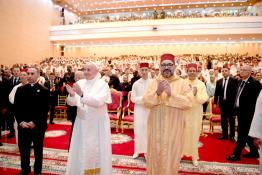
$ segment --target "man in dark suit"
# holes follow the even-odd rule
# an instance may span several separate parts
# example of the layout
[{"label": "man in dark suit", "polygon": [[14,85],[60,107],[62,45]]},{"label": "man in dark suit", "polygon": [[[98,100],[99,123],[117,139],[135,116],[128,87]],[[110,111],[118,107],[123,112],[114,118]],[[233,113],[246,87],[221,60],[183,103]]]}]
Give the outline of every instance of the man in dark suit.
[{"label": "man in dark suit", "polygon": [[42,169],[43,149],[43,142],[45,131],[47,127],[47,116],[49,109],[49,103],[50,93],[48,89],[38,83],[38,79],[40,75],[40,71],[35,67],[29,67],[27,72],[28,74],[28,84],[25,85],[18,88],[15,97],[14,103],[15,115],[18,125],[18,144],[20,152],[21,163],[21,167],[22,171],[18,175],[27,175],[31,172],[30,163],[30,150],[31,144],[33,141],[34,152],[35,158],[34,171],[34,175],[41,174]]},{"label": "man in dark suit", "polygon": [[[7,126],[10,131],[10,132],[7,137],[8,138],[13,138],[15,136],[14,123],[14,113],[13,104],[9,103],[8,113],[7,122]],[[18,85],[20,82],[20,76],[19,78],[20,72],[20,67],[16,65],[12,67],[12,74],[13,74],[11,78],[9,80],[9,93],[10,93],[14,86]]]},{"label": "man in dark suit", "polygon": [[228,139],[228,122],[229,120],[230,133],[229,131],[230,139],[233,143],[235,140],[235,122],[234,109],[234,105],[238,83],[239,82],[235,79],[229,76],[230,74],[228,65],[224,65],[222,69],[222,72],[223,78],[217,81],[216,86],[214,98],[214,105],[219,104],[219,106],[221,110],[221,119],[222,135],[217,139],[224,140]]},{"label": "man in dark suit", "polygon": [[252,71],[252,68],[248,65],[244,65],[240,70],[240,75],[242,79],[242,80],[239,84],[239,86],[237,92],[235,103],[235,110],[237,115],[238,123],[238,138],[237,143],[234,149],[233,154],[227,157],[227,160],[231,161],[235,161],[240,160],[240,156],[242,151],[247,143],[250,149],[250,153],[244,154],[244,157],[249,158],[258,158],[259,154],[257,149],[253,142],[253,138],[249,136],[248,135],[255,109],[256,101],[262,87],[261,86],[260,82],[259,82],[250,76]]},{"label": "man in dark suit", "polygon": [[57,94],[58,87],[58,83],[56,82],[56,78],[57,78],[53,72],[52,71],[49,75],[49,79],[45,81],[45,82],[44,86],[48,88],[50,91],[50,114],[49,123],[51,124],[55,124],[53,120],[54,120],[55,114],[55,106],[57,105],[58,97],[58,92]]},{"label": "man in dark suit", "polygon": [[12,87],[13,87],[19,84],[20,82],[20,77],[19,77],[21,70],[20,72],[20,67],[18,66],[14,66],[13,68],[12,66],[12,71],[13,75],[9,80]]},{"label": "man in dark suit", "polygon": [[[7,115],[8,106],[9,104],[8,97],[5,95],[9,93],[5,92],[9,90],[5,87],[5,85],[3,81],[0,81],[0,140],[1,138],[1,133],[4,123],[3,125],[4,121],[4,117],[5,119]],[[0,146],[4,145],[1,142],[0,141]]]}]

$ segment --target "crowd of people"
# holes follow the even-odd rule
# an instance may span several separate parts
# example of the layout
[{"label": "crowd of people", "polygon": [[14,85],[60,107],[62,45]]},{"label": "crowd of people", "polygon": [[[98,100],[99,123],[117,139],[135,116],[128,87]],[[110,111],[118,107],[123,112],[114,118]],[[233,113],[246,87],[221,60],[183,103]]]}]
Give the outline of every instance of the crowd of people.
[{"label": "crowd of people", "polygon": [[258,14],[254,14],[248,7],[244,7],[240,8],[218,8],[216,9],[212,8],[208,8],[204,10],[202,9],[194,9],[164,10],[145,11],[125,13],[108,14],[108,15],[104,14],[94,15],[84,16],[72,23],[81,24],[91,23],[104,22],[130,21],[140,20],[165,19],[173,19],[194,18],[215,17],[226,17],[247,16],[255,16]]},{"label": "crowd of people", "polygon": [[[127,104],[127,94],[131,91],[131,100],[135,104],[134,117],[134,127],[135,145],[133,158],[137,158],[143,152],[147,163],[147,171],[149,175],[162,174],[172,175],[178,173],[179,164],[182,155],[191,156],[193,165],[198,167],[198,141],[201,133],[203,113],[209,100],[214,99],[214,103],[221,108],[221,123],[222,135],[217,139],[224,140],[229,139],[236,144],[232,154],[224,157],[230,161],[241,160],[242,152],[247,142],[250,152],[242,156],[249,158],[259,158],[258,148],[255,143],[261,144],[261,110],[257,104],[261,102],[262,64],[260,55],[253,56],[236,54],[206,55],[179,55],[165,54],[149,56],[124,55],[117,57],[91,57],[79,58],[63,57],[46,59],[37,64],[17,64],[11,67],[1,65],[0,90],[0,130],[9,130],[8,138],[13,138],[18,133],[17,142],[21,157],[21,175],[26,175],[31,172],[29,155],[32,142],[34,147],[35,159],[34,170],[35,174],[41,174],[42,168],[43,144],[44,134],[47,127],[47,119],[49,111],[49,123],[54,124],[55,113],[54,108],[57,104],[58,95],[67,96],[67,103],[68,107],[67,116],[72,123],[69,152],[66,174],[85,174],[89,173],[107,175],[112,173],[110,130],[110,123],[106,105],[112,103],[110,89],[111,87],[123,93],[123,106]],[[238,123],[237,138],[235,136],[235,130],[236,118]],[[254,113],[257,123],[252,122]]]}]

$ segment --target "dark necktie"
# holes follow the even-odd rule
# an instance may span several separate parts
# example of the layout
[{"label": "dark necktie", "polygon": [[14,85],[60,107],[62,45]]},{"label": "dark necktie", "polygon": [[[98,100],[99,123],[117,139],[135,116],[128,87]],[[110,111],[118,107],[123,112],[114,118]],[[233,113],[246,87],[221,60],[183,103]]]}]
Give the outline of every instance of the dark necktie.
[{"label": "dark necktie", "polygon": [[245,83],[245,81],[242,81],[238,89],[237,95],[236,96],[235,107],[239,107],[239,98],[244,87]]},{"label": "dark necktie", "polygon": [[16,85],[17,81],[17,78],[15,76],[13,79],[13,85]]},{"label": "dark necktie", "polygon": [[223,99],[226,100],[226,86],[227,78],[224,79],[223,90]]}]

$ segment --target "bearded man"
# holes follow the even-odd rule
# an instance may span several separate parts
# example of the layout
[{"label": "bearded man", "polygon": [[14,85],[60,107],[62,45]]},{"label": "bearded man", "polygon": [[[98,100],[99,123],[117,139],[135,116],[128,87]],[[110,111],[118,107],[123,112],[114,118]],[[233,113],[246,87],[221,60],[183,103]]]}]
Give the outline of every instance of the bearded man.
[{"label": "bearded man", "polygon": [[148,127],[147,131],[148,135],[147,148],[147,173],[150,175],[174,175],[178,174],[180,160],[182,151],[182,147],[185,123],[185,118],[186,110],[192,107],[192,91],[187,81],[174,74],[175,70],[175,56],[171,54],[165,54],[161,56],[160,67],[161,74],[157,78],[152,80],[145,92],[143,99],[143,104],[151,109],[148,118]]}]

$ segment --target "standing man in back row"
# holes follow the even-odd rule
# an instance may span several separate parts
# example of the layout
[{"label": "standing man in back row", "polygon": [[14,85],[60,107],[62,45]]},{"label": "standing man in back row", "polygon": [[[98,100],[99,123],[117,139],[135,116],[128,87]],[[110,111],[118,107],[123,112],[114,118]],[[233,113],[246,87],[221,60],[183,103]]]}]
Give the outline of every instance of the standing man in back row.
[{"label": "standing man in back row", "polygon": [[[7,120],[7,126],[10,131],[10,132],[7,137],[8,138],[13,138],[15,136],[14,121],[15,121],[14,118],[14,111],[13,104],[9,103],[8,112],[8,116],[6,120]],[[13,66],[12,68],[12,72],[13,74],[11,78],[9,80],[9,94],[12,91],[13,87],[14,87],[20,83],[20,76],[19,78],[20,72],[20,67],[18,66]]]},{"label": "standing man in back row", "polygon": [[193,93],[187,81],[174,74],[175,70],[175,57],[171,54],[165,54],[161,56],[160,67],[161,74],[157,78],[152,80],[146,90],[142,100],[145,105],[151,109],[148,118],[148,126],[147,133],[148,131],[147,154],[147,171],[148,175],[174,175],[178,174],[179,167],[182,151],[186,110],[192,107]]},{"label": "standing man in back row", "polygon": [[29,67],[27,71],[28,77],[28,83],[18,88],[17,89],[14,100],[14,105],[15,117],[17,121],[18,125],[18,143],[20,154],[21,162],[21,166],[22,170],[18,175],[26,175],[30,174],[31,170],[30,165],[30,155],[31,145],[33,141],[35,161],[34,166],[34,174],[36,175],[41,174],[42,170],[43,152],[43,143],[45,132],[47,128],[47,119],[49,108],[50,102],[49,104],[50,93],[48,89],[38,83],[38,79],[40,75],[39,69],[35,67]]},{"label": "standing man in back row", "polygon": [[229,124],[230,132],[229,130],[230,141],[233,142],[235,141],[235,126],[234,105],[236,96],[236,92],[238,83],[238,81],[230,76],[230,70],[228,65],[227,64],[223,66],[222,71],[223,78],[219,79],[216,84],[214,99],[214,105],[220,104],[219,105],[219,106],[221,110],[221,119],[222,135],[217,139],[222,140],[227,140],[228,138],[228,122]]},{"label": "standing man in back row", "polygon": [[145,158],[146,157],[147,139],[144,138],[147,138],[147,125],[149,110],[143,106],[142,100],[145,90],[147,87],[150,81],[148,77],[149,69],[149,63],[140,63],[139,66],[139,71],[141,78],[134,83],[132,87],[131,100],[135,104],[134,109],[134,130],[135,144],[133,158],[137,158],[138,157],[140,153],[144,153]]}]

